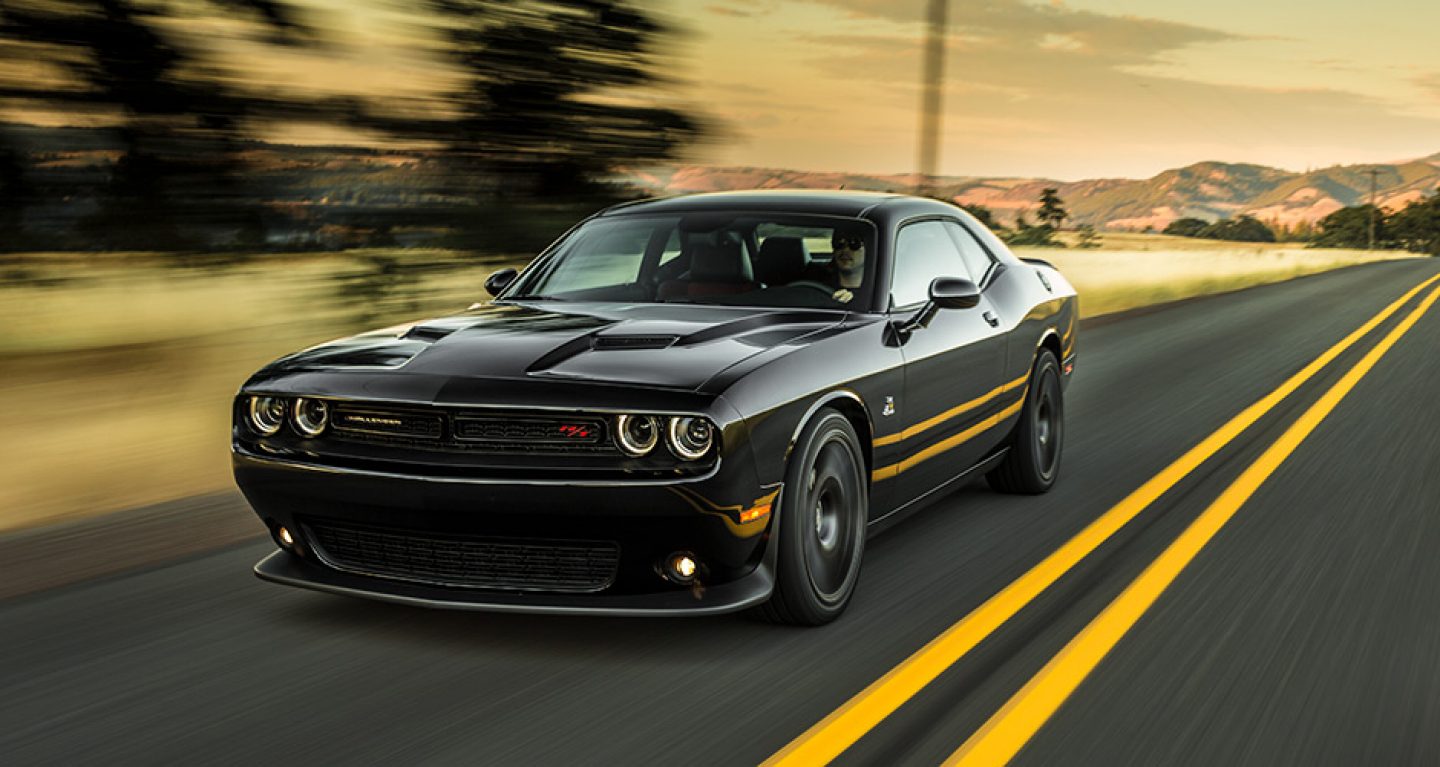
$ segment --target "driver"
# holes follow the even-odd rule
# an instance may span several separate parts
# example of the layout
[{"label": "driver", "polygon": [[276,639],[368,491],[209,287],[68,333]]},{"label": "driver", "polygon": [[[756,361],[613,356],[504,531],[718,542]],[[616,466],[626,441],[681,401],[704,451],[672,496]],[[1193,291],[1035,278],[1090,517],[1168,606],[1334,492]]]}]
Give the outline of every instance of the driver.
[{"label": "driver", "polygon": [[853,299],[855,291],[862,286],[864,276],[865,258],[865,239],[857,232],[837,229],[833,231],[831,244],[833,256],[824,274],[826,284],[836,287],[831,297],[838,302],[847,303]]}]

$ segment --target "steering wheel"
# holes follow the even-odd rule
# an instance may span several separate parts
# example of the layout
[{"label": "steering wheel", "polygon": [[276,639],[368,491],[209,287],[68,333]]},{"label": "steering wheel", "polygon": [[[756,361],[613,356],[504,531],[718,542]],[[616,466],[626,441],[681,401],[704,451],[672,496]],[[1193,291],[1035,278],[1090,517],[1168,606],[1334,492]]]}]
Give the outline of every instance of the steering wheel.
[{"label": "steering wheel", "polygon": [[832,297],[837,288],[827,285],[818,281],[810,280],[800,280],[784,284],[787,287],[801,287],[813,289],[823,292],[828,297]]}]

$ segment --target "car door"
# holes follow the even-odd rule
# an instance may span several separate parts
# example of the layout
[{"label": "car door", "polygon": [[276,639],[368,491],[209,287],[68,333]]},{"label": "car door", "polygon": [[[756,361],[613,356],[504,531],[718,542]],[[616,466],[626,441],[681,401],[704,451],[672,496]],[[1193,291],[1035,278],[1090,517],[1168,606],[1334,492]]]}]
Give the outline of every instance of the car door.
[{"label": "car door", "polygon": [[[901,348],[905,360],[904,397],[897,408],[904,421],[894,467],[903,499],[913,500],[937,488],[976,464],[996,445],[999,437],[990,423],[1015,394],[1003,391],[1006,341],[1001,320],[983,291],[978,306],[966,309],[942,309],[935,312],[926,326],[902,335]],[[935,277],[958,277],[979,281],[984,275],[973,275],[944,219],[928,219],[905,224],[896,235],[891,287],[891,315],[897,326],[916,316],[928,300],[928,286]]]}]

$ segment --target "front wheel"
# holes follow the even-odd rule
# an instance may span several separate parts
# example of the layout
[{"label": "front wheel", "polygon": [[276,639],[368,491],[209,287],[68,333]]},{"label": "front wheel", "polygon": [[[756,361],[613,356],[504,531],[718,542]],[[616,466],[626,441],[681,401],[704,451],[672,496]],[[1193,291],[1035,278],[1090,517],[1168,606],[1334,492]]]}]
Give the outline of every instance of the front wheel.
[{"label": "front wheel", "polygon": [[1009,452],[1000,464],[986,475],[990,486],[1000,492],[1020,494],[1038,494],[1046,492],[1052,487],[1058,475],[1064,434],[1063,399],[1059,364],[1053,352],[1043,348],[1034,363],[1025,402],[1013,432]]},{"label": "front wheel", "polygon": [[829,623],[845,610],[857,583],[863,554],[869,490],[859,441],[849,421],[837,411],[825,409],[819,412],[805,427],[787,465],[777,525],[779,553],[775,591],[769,601],[757,609],[761,617],[775,622],[812,626]]}]

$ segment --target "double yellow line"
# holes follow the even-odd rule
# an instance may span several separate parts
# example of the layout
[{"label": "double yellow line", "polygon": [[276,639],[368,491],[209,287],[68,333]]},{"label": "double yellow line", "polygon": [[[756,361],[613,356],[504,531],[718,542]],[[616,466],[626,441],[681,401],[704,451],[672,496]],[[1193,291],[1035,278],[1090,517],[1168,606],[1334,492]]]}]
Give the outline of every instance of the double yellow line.
[{"label": "double yellow line", "polygon": [[[821,764],[833,760],[967,653],[1156,500],[1439,278],[1438,274],[1417,285],[1261,399],[1244,410],[1145,483],[1030,570],[765,761],[767,765]],[[1438,287],[1291,427],[1120,596],[955,753],[950,764],[994,764],[1007,761],[1022,747],[1192,558],[1277,467],[1440,296]]]}]

